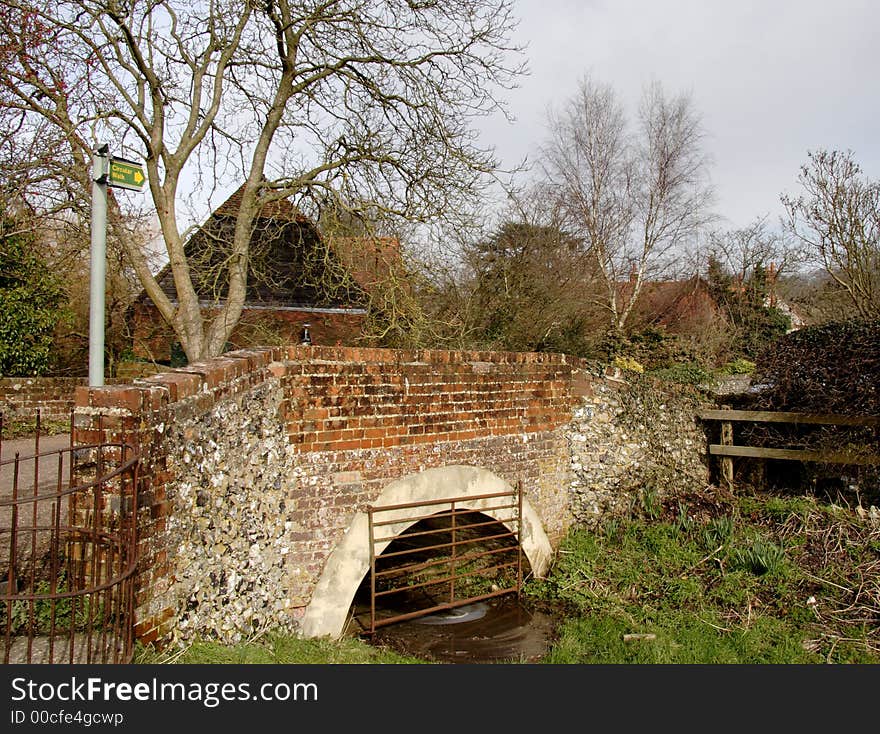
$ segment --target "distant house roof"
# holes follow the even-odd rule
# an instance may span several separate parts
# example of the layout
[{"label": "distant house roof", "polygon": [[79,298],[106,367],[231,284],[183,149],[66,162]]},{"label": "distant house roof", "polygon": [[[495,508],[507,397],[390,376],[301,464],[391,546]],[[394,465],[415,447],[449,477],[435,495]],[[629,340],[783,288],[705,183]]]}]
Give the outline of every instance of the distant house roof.
[{"label": "distant house roof", "polygon": [[[249,269],[245,306],[266,308],[325,307],[360,307],[364,304],[366,283],[346,260],[353,261],[355,257],[350,254],[340,257],[335,248],[324,242],[314,224],[286,199],[265,203],[255,220],[251,242]],[[184,250],[197,294],[203,303],[220,303],[227,289],[227,272],[225,267],[243,194],[243,185],[214,211],[207,221],[187,241]],[[172,302],[178,299],[171,267],[167,264],[157,276],[157,282]],[[137,300],[149,302],[149,298],[144,291]]]},{"label": "distant house roof", "polygon": [[[673,331],[692,328],[696,325],[710,321],[719,315],[720,309],[709,291],[707,282],[702,277],[694,276],[685,280],[647,281],[643,283],[634,315],[641,322],[665,327]],[[623,282],[621,291],[625,293],[627,284]]]},{"label": "distant house roof", "polygon": [[361,236],[331,236],[327,238],[330,246],[357,284],[368,292],[389,278],[402,272],[402,263],[399,239],[391,237],[372,236],[365,235]]}]

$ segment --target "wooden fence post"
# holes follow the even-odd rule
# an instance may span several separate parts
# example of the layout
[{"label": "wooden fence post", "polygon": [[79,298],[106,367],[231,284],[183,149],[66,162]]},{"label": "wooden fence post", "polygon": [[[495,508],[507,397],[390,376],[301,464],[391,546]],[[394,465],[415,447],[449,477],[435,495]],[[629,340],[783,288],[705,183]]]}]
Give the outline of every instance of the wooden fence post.
[{"label": "wooden fence post", "polygon": [[[723,456],[721,460],[721,472],[722,478],[726,484],[728,489],[732,492],[734,488],[734,473],[733,458],[729,456]],[[722,445],[729,446],[733,445],[733,423],[730,421],[721,421],[721,433],[720,442]]]}]

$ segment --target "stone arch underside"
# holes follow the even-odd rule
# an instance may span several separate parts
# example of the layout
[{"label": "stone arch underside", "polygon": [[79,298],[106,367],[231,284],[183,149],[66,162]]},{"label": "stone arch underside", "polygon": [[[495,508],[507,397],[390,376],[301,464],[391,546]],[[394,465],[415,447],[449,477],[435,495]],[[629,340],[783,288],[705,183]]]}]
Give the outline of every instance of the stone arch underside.
[{"label": "stone arch underside", "polygon": [[[356,591],[369,569],[369,521],[366,513],[358,513],[330,555],[314,590],[302,621],[301,632],[304,637],[341,637],[348,613]],[[479,511],[500,521],[505,521],[486,508],[496,500],[488,499],[467,501],[469,497],[512,490],[510,484],[490,471],[476,467],[457,465],[426,470],[389,483],[373,504],[377,506],[392,505],[449,498],[457,500],[456,508]],[[535,577],[544,577],[552,558],[552,548],[539,517],[527,499],[523,496],[521,545]],[[397,536],[417,521],[394,525]],[[376,545],[376,553],[381,554],[391,540]],[[504,522],[512,530],[517,529]]]}]

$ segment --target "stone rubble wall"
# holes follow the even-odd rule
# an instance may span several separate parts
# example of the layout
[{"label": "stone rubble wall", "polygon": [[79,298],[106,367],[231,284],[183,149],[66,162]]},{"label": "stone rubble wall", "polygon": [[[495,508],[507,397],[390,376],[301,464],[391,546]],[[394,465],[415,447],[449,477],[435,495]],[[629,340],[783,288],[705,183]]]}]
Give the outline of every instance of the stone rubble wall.
[{"label": "stone rubble wall", "polygon": [[278,413],[283,397],[278,378],[271,378],[239,398],[219,402],[208,414],[170,423],[165,432],[168,449],[167,466],[176,479],[168,486],[168,499],[172,504],[164,540],[173,574],[164,602],[175,608],[176,624],[173,639],[186,642],[198,635],[235,643],[268,628],[292,631],[295,627],[292,609],[290,566],[286,561],[291,549],[291,492],[297,481],[292,470],[294,456]]},{"label": "stone rubble wall", "polygon": [[582,391],[581,402],[575,407],[566,434],[570,449],[572,480],[570,486],[571,512],[579,523],[594,527],[606,516],[626,515],[642,503],[661,502],[705,488],[710,483],[705,433],[695,415],[700,407],[706,407],[698,395],[685,389],[662,384],[650,378],[634,375],[626,380],[618,378],[592,379],[588,390]]}]

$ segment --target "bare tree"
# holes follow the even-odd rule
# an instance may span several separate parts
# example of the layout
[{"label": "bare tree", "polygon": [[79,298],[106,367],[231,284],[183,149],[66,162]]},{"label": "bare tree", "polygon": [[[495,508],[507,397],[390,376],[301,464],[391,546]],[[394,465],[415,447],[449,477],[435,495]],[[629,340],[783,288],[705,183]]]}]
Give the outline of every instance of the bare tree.
[{"label": "bare tree", "polygon": [[672,251],[691,237],[708,220],[706,208],[712,196],[707,177],[707,159],[701,148],[702,128],[690,98],[684,94],[669,99],[657,83],[646,87],[633,129],[613,89],[584,76],[575,95],[550,119],[551,135],[542,155],[549,188],[557,196],[566,215],[567,229],[583,239],[597,263],[604,282],[605,301],[612,330],[623,331],[645,281]]},{"label": "bare tree", "polygon": [[[89,152],[101,139],[113,141],[115,152],[145,159],[150,195],[156,211],[176,289],[176,302],[161,291],[142,248],[130,246],[126,251],[148,295],[174,329],[190,361],[219,354],[242,313],[249,274],[250,240],[255,219],[264,206],[288,197],[307,210],[310,197],[359,202],[374,215],[429,222],[474,194],[483,174],[496,167],[492,154],[476,145],[469,120],[499,107],[498,91],[511,86],[522,69],[507,39],[514,25],[510,0],[260,0],[210,0],[201,3],[182,0],[50,0],[38,8],[21,0],[1,0],[2,16],[12,32],[0,78],[3,105],[22,114],[33,125],[49,122],[68,143],[78,165],[87,172]],[[183,209],[188,193],[200,201],[229,181],[245,181],[234,232],[226,248],[224,291],[209,309],[200,304],[184,248],[189,224]]]},{"label": "bare tree", "polygon": [[801,167],[799,180],[804,192],[797,197],[783,195],[781,199],[787,210],[787,228],[821,264],[840,289],[847,294],[858,314],[865,318],[880,318],[880,183],[866,178],[851,152],[820,150],[808,153],[808,163]]},{"label": "bare tree", "polygon": [[[803,254],[785,231],[777,231],[769,227],[766,217],[758,217],[742,228],[722,231],[718,230],[709,233],[708,256],[715,259],[738,282],[743,283],[758,269],[765,269],[772,278],[782,278],[789,274],[803,259]],[[705,270],[705,261],[701,269]]]}]

